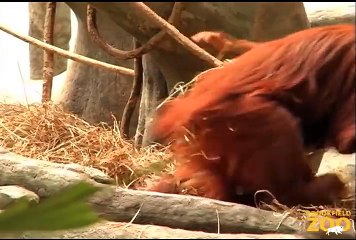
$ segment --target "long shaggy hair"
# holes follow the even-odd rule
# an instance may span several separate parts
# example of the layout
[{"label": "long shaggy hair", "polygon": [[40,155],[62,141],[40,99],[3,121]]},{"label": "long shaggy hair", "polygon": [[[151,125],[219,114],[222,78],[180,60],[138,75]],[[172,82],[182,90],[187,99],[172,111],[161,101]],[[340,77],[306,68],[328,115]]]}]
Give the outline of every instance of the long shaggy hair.
[{"label": "long shaggy hair", "polygon": [[183,95],[166,104],[159,110],[152,129],[154,136],[166,142],[171,142],[171,148],[178,163],[177,169],[173,177],[163,177],[160,183],[150,190],[177,193],[176,183],[195,189],[197,195],[228,201],[239,201],[240,196],[252,194],[258,190],[265,189],[270,191],[282,202],[289,205],[298,204],[329,204],[344,193],[344,185],[336,175],[331,174],[315,177],[304,158],[303,149],[310,146],[314,148],[334,147],[341,153],[355,153],[355,25],[335,25],[309,29],[295,33],[280,39],[256,45],[250,50],[222,67],[208,70],[198,76],[195,86]]}]

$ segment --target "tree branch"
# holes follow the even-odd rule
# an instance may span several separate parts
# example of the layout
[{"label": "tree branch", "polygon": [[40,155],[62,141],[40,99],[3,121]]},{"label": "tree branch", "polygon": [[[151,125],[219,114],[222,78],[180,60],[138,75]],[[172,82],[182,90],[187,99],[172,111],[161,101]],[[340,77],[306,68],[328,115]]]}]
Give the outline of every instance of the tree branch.
[{"label": "tree branch", "polygon": [[55,53],[60,55],[66,58],[89,65],[99,68],[102,68],[108,70],[113,71],[119,74],[122,74],[130,76],[134,76],[134,70],[106,63],[90,58],[74,53],[73,53],[43,42],[32,37],[28,36],[22,34],[9,29],[9,28],[5,26],[0,24],[0,30],[1,30],[19,39],[28,43]]},{"label": "tree branch", "polygon": [[187,37],[180,33],[177,29],[162,18],[159,16],[147,6],[144,3],[140,2],[133,2],[132,4],[136,7],[138,11],[142,12],[144,14],[148,17],[162,29],[164,29],[168,34],[189,51],[201,59],[207,62],[213,67],[217,67],[222,65],[223,63],[208,53],[193,42]]},{"label": "tree branch", "polygon": [[[123,137],[127,139],[129,138],[129,136],[130,122],[134,111],[141,94],[143,82],[143,71],[142,58],[143,57],[139,56],[134,59],[134,68],[135,74],[131,92],[128,100],[123,112],[122,118],[120,126],[120,133],[121,131]],[[135,49],[139,49],[140,48],[140,44],[135,38],[134,40],[134,44],[133,44]]]},{"label": "tree branch", "polygon": [[[51,100],[53,80],[54,70],[54,53],[51,51],[45,49],[43,59],[43,75],[44,83],[43,81],[42,99],[42,103],[46,102]],[[52,45],[54,44],[54,29],[56,10],[56,2],[48,2],[47,4],[45,17],[44,24],[43,38],[45,43]]]},{"label": "tree branch", "polygon": [[[166,33],[166,31],[162,30],[158,33],[152,37],[146,43],[139,47],[133,50],[129,51],[121,50],[116,48],[112,46],[100,36],[99,32],[97,28],[96,19],[96,10],[88,3],[87,10],[87,23],[88,31],[94,42],[95,42],[104,50],[111,55],[120,59],[130,59],[138,57],[148,52],[152,49],[162,40]],[[175,2],[171,15],[169,18],[168,22],[174,25],[179,19],[182,8],[183,2]]]}]

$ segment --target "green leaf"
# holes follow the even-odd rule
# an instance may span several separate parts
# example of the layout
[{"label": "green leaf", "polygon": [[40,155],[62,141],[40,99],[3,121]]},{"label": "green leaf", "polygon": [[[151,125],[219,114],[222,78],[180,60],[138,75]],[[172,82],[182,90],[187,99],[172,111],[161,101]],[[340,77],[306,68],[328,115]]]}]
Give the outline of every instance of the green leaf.
[{"label": "green leaf", "polygon": [[87,198],[99,190],[100,189],[85,182],[81,182],[70,186],[36,205],[32,206],[27,200],[23,198],[19,200],[2,212],[0,214],[0,232],[12,232],[35,231],[46,231],[65,230],[82,227],[92,224],[99,221],[99,217],[91,209],[86,202]]}]

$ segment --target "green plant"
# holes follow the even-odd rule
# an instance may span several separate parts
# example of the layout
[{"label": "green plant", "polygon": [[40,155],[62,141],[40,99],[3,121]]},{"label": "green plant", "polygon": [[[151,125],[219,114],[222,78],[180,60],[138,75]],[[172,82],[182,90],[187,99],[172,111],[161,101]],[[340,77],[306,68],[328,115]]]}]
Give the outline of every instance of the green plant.
[{"label": "green plant", "polygon": [[87,198],[99,190],[99,188],[93,186],[88,183],[80,182],[70,186],[35,205],[31,204],[25,198],[21,198],[6,209],[0,213],[0,233],[16,233],[28,231],[48,231],[65,230],[82,227],[92,224],[100,220],[99,218],[86,202]]}]

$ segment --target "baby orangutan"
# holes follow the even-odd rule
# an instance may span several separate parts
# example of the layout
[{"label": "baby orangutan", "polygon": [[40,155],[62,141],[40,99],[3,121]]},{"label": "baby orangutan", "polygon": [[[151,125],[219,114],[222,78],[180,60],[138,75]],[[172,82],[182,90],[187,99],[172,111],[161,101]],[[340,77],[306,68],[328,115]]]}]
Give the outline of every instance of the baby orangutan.
[{"label": "baby orangutan", "polygon": [[304,149],[309,148],[317,149],[335,147],[341,154],[355,153],[355,25],[335,25],[304,30],[276,40],[258,44],[245,53],[220,67],[206,71],[197,76],[198,80],[189,91],[164,105],[158,112],[152,130],[157,139],[171,144],[171,149],[177,162],[177,168],[173,176],[163,176],[160,182],[149,190],[168,193],[181,193],[183,189],[197,191],[188,193],[210,198],[253,205],[253,194],[259,190],[268,190],[283,204],[290,206],[311,204],[318,205],[331,204],[343,196],[346,188],[337,175],[331,173],[315,177],[304,156]]}]

